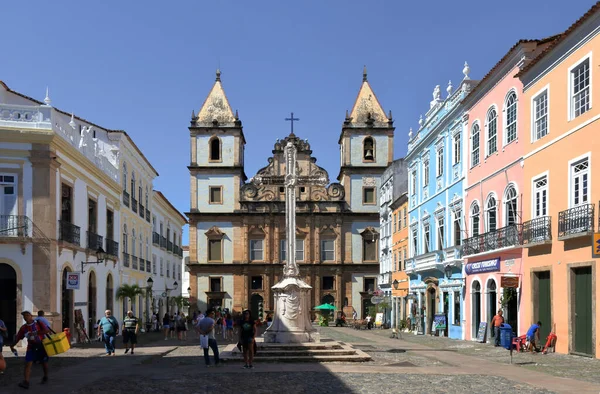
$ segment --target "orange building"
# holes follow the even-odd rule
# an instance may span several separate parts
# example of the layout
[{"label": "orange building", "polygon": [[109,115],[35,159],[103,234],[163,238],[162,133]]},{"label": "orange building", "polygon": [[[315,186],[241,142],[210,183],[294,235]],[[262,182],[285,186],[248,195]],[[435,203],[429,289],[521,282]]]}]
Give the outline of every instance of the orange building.
[{"label": "orange building", "polygon": [[600,101],[600,72],[598,55],[600,51],[600,3],[596,3],[586,14],[561,35],[545,50],[516,75],[523,81],[524,116],[530,122],[523,128],[531,133],[524,138],[523,175],[524,202],[523,207],[523,278],[520,317],[526,330],[529,325],[540,320],[542,324],[540,339],[545,343],[548,332],[554,331],[558,337],[556,345],[556,352],[600,356],[600,328],[595,317],[600,316],[600,304],[595,285],[600,279],[598,260],[592,257],[592,235],[595,230],[596,218],[595,201],[600,200],[600,190],[594,179],[600,180],[600,166],[595,171],[592,164],[600,159]]},{"label": "orange building", "polygon": [[392,315],[395,320],[395,327],[400,327],[399,321],[406,320],[409,313],[406,309],[408,302],[407,298],[409,289],[409,279],[407,275],[404,271],[408,252],[408,202],[407,193],[405,192],[391,204],[393,221],[392,244],[392,256],[393,260],[392,271]]}]

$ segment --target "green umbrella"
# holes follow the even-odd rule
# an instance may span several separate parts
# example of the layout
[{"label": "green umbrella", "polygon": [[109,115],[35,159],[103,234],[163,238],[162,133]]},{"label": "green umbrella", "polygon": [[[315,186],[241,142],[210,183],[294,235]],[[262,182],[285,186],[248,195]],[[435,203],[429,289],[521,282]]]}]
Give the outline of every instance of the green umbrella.
[{"label": "green umbrella", "polygon": [[334,306],[330,304],[323,304],[313,308],[316,310],[334,310],[336,309],[335,306]]}]

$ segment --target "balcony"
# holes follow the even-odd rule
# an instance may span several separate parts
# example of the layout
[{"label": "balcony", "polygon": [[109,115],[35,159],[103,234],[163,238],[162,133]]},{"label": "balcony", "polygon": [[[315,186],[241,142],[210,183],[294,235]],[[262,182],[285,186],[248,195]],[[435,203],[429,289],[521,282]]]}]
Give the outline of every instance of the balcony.
[{"label": "balcony", "polygon": [[123,192],[123,204],[128,207],[130,206],[130,196],[128,192],[124,191]]},{"label": "balcony", "polygon": [[146,261],[146,271],[147,273],[151,273],[151,262],[147,260]]},{"label": "balcony", "polygon": [[585,204],[563,211],[559,212],[558,235],[558,240],[565,240],[587,236],[591,236],[594,231],[594,204]]},{"label": "balcony", "polygon": [[132,197],[131,202],[131,208],[134,213],[137,213],[138,211],[138,203],[136,199]]},{"label": "balcony", "polygon": [[118,256],[118,254],[119,244],[113,240],[109,239],[106,239],[106,253],[111,256]]},{"label": "balcony", "polygon": [[59,240],[70,243],[75,245],[80,246],[80,227],[76,226],[71,223],[66,221],[60,220],[59,223]]},{"label": "balcony", "polygon": [[528,221],[523,224],[523,233],[522,237],[523,241],[523,247],[533,247],[552,243],[551,226],[551,216],[543,216]]},{"label": "balcony", "polygon": [[171,241],[167,241],[167,251],[172,253],[173,251],[173,243]]},{"label": "balcony", "polygon": [[165,237],[161,235],[160,240],[160,246],[161,248],[165,248],[165,250],[167,245],[167,241],[166,237]]},{"label": "balcony", "polygon": [[0,215],[0,237],[23,238],[30,237],[30,219],[26,216],[4,215]]},{"label": "balcony", "polygon": [[139,270],[141,271],[145,271],[145,260],[141,258],[139,260]]},{"label": "balcony", "polygon": [[150,212],[147,208],[145,211],[146,220],[149,224],[151,221]]},{"label": "balcony", "polygon": [[131,257],[132,261],[132,269],[136,269],[137,271],[138,267],[138,257],[132,255]]},{"label": "balcony", "polygon": [[144,219],[145,209],[141,202],[139,204],[139,215],[142,219],[143,217]]},{"label": "balcony", "polygon": [[463,256],[467,256],[491,252],[500,249],[504,249],[514,247],[522,246],[522,224],[513,224],[496,230],[465,239],[462,246]]},{"label": "balcony", "polygon": [[160,244],[160,235],[158,233],[154,232],[153,231],[152,240],[152,241],[154,245],[159,246]]},{"label": "balcony", "polygon": [[124,252],[123,253],[123,266],[125,267],[129,267],[130,265],[130,255]]},{"label": "balcony", "polygon": [[433,252],[428,252],[406,260],[405,267],[405,273],[408,275],[414,275],[419,272],[426,271],[431,271],[436,270],[443,271],[443,260],[444,258],[443,251],[438,250]]},{"label": "balcony", "polygon": [[103,248],[103,237],[93,232],[89,231],[87,233],[87,249],[94,250],[92,251],[97,251],[98,249]]}]

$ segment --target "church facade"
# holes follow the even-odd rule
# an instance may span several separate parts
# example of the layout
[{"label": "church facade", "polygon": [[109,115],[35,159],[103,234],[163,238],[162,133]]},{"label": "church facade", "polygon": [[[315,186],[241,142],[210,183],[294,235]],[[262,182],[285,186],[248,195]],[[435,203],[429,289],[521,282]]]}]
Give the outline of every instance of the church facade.
[{"label": "church facade", "polygon": [[[285,198],[284,179],[285,171],[284,148],[289,138],[302,138],[292,134],[274,142],[273,155],[252,179],[247,179],[244,168],[245,135],[237,112],[233,112],[223,89],[219,71],[216,81],[198,114],[193,113],[190,127],[191,147],[190,179],[191,183],[191,210],[187,213],[190,225],[189,270],[192,308],[203,311],[211,307],[227,308],[236,312],[250,308],[255,318],[263,318],[265,312],[274,309],[272,287],[282,278],[286,252]],[[361,87],[352,111],[346,115],[338,142],[340,147],[340,171],[336,182],[332,182],[327,171],[317,165],[308,140],[301,140],[298,145],[297,164],[298,181],[297,185],[296,256],[302,279],[312,286],[312,306],[330,303],[350,316],[355,310],[361,318],[366,316],[372,294],[378,287],[379,212],[378,193],[382,174],[393,160],[393,145],[394,129],[391,114],[386,115],[369,85],[365,69]]]}]

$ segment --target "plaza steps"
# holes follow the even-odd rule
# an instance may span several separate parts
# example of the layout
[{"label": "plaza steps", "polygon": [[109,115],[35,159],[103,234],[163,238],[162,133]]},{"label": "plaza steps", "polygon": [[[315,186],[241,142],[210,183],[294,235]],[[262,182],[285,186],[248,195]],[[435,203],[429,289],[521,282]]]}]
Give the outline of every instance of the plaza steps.
[{"label": "plaza steps", "polygon": [[[257,338],[257,351],[255,359],[261,362],[288,362],[292,363],[299,362],[362,362],[371,361],[371,357],[363,351],[342,342],[337,342],[333,341],[329,342],[294,344],[264,343],[261,338]],[[235,344],[227,346],[220,354],[220,358],[226,361],[243,361],[243,356]]]}]

